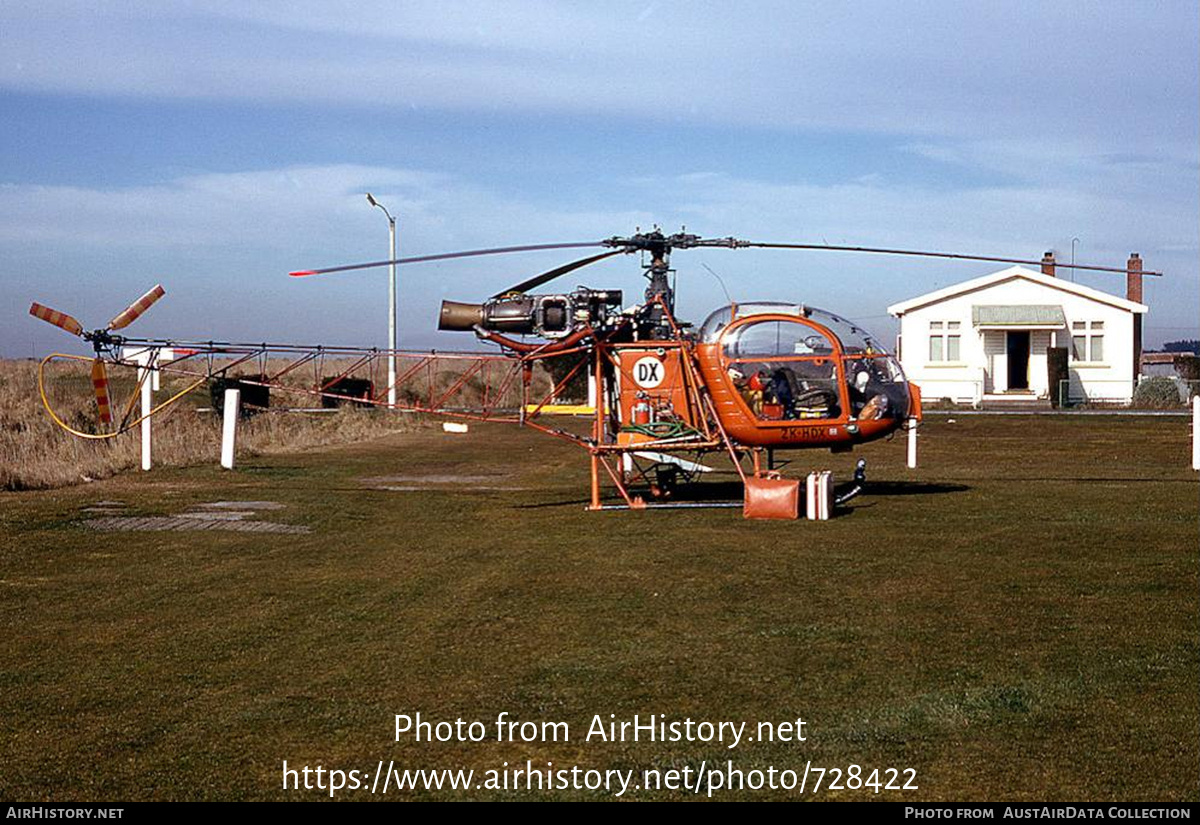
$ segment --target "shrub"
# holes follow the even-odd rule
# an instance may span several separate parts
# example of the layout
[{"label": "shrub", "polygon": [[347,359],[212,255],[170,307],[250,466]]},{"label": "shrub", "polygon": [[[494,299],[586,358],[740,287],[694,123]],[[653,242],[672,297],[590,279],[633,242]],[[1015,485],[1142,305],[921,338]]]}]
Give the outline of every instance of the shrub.
[{"label": "shrub", "polygon": [[1177,382],[1169,377],[1161,376],[1154,376],[1145,379],[1138,384],[1133,395],[1133,406],[1140,408],[1155,409],[1166,409],[1183,407],[1184,403],[1181,398]]}]

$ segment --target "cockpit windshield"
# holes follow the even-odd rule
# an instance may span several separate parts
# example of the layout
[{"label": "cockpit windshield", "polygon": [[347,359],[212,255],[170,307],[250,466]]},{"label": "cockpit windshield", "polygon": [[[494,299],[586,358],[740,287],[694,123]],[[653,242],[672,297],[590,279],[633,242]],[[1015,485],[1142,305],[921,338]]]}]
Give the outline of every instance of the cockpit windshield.
[{"label": "cockpit windshield", "polygon": [[[760,302],[725,306],[710,314],[700,329],[701,342],[718,343],[731,380],[754,415],[762,420],[837,419],[846,411],[850,419],[869,420],[904,417],[909,406],[908,389],[900,365],[873,336],[850,321],[827,311],[794,304]],[[789,315],[795,318],[767,318],[729,326],[740,318],[757,315]],[[832,340],[821,328],[829,331],[836,340]]]}]

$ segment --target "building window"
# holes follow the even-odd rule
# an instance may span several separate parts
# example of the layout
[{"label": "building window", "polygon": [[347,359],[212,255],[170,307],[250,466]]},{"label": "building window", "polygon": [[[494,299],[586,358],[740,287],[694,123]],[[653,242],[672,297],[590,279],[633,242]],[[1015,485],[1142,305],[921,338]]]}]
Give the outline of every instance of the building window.
[{"label": "building window", "polygon": [[1072,359],[1079,362],[1100,363],[1104,361],[1104,321],[1074,321],[1072,325]]},{"label": "building window", "polygon": [[961,321],[930,321],[929,348],[929,361],[934,362],[956,362],[960,360],[961,337]]}]

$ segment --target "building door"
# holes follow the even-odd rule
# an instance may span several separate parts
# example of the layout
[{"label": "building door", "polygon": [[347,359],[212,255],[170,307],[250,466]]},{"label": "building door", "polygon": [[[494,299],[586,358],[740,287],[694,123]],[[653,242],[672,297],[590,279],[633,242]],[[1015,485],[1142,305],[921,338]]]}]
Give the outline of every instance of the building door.
[{"label": "building door", "polygon": [[1015,331],[1009,330],[1007,334],[1006,350],[1007,360],[1007,390],[1028,390],[1030,386],[1029,379],[1030,333],[1026,331]]},{"label": "building door", "polygon": [[1006,333],[1002,330],[984,330],[983,335],[983,342],[985,358],[984,393],[997,393],[1004,392],[1006,388],[1007,372],[1006,353]]}]

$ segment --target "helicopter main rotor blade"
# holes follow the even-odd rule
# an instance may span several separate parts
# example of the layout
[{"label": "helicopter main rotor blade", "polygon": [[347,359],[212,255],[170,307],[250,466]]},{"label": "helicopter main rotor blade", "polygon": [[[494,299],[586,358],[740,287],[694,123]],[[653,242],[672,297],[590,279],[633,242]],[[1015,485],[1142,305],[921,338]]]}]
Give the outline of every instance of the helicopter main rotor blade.
[{"label": "helicopter main rotor blade", "polygon": [[[1002,263],[1036,266],[1040,266],[1044,261],[999,257],[927,251],[835,245],[751,242],[739,242],[741,246],[772,249],[821,250],[834,251],[872,253]],[[1055,260],[1054,267],[1116,273],[1130,273],[1126,268],[1064,263]],[[1162,276],[1161,272],[1145,270],[1139,274],[1150,276]]]},{"label": "helicopter main rotor blade", "polygon": [[586,242],[541,244],[481,249],[402,258],[308,270],[290,271],[289,276],[298,277],[374,268],[394,264],[407,264],[443,260],[534,251],[595,247],[605,245],[602,241]]},{"label": "helicopter main rotor blade", "polygon": [[528,291],[568,273],[604,259],[627,252],[624,248],[607,252],[577,260],[535,276],[498,293],[492,296],[493,299],[516,293],[523,293]]},{"label": "helicopter main rotor blade", "polygon": [[165,291],[161,285],[155,285],[123,311],[111,320],[106,329],[111,330],[117,330],[125,328],[139,317],[164,295]]},{"label": "helicopter main rotor blade", "polygon": [[83,334],[83,327],[74,317],[37,303],[33,301],[29,311],[31,315],[59,327],[72,334],[78,336]]}]

